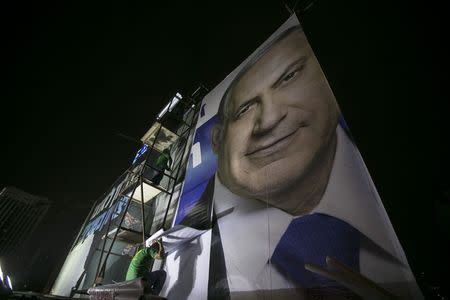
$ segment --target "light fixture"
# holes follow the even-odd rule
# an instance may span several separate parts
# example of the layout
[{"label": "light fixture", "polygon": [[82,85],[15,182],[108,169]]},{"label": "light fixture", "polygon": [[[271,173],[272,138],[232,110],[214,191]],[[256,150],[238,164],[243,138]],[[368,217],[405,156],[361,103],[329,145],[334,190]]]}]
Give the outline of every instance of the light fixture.
[{"label": "light fixture", "polygon": [[13,290],[11,280],[9,276],[6,276],[7,281],[6,279],[6,281],[10,289]]},{"label": "light fixture", "polygon": [[182,99],[182,95],[181,94],[177,92],[175,96],[173,98],[163,109],[158,115],[157,118],[158,120],[162,118],[168,110],[169,113],[170,112],[171,112],[177,103]]},{"label": "light fixture", "polygon": [[148,147],[148,145],[147,144],[143,144],[143,145],[139,150],[136,155],[133,161],[133,164],[147,151]]},{"label": "light fixture", "polygon": [[0,281],[4,282],[2,281],[4,281],[3,274],[1,267],[1,264],[0,266]]}]

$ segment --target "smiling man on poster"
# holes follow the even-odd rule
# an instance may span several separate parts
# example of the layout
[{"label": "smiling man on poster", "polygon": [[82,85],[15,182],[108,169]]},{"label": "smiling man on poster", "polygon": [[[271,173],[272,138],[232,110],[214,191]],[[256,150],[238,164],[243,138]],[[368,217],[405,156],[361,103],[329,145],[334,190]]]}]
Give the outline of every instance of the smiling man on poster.
[{"label": "smiling man on poster", "polygon": [[237,297],[251,291],[283,290],[286,297],[295,297],[308,289],[337,290],[342,283],[306,269],[307,264],[327,268],[326,259],[330,257],[392,294],[406,298],[421,296],[409,266],[358,150],[351,140],[334,96],[315,56],[300,26],[294,26],[284,31],[250,60],[237,75],[224,93],[219,106],[217,123],[212,132],[212,146],[219,159],[214,198],[216,214],[231,208],[233,212],[218,219],[230,292]]},{"label": "smiling man on poster", "polygon": [[[352,140],[333,93],[296,16],[292,16],[261,46],[220,84],[207,95],[203,101],[194,142],[198,164],[190,163],[185,178],[191,188],[183,191],[174,223],[204,230],[195,257],[181,248],[173,258],[169,254],[168,267],[172,268],[177,264],[176,257],[185,257],[185,262],[195,262],[192,273],[183,272],[171,279],[175,284],[184,280],[181,276],[191,278],[192,286],[176,295],[205,298],[258,299],[270,297],[277,299],[303,299],[320,295],[349,299],[359,298],[390,299],[394,297],[409,299],[423,299],[396,235],[358,149]],[[209,276],[208,281],[195,279],[201,275]],[[208,177],[203,176],[201,170],[209,170]],[[172,284],[167,284],[166,295],[172,288]]]}]

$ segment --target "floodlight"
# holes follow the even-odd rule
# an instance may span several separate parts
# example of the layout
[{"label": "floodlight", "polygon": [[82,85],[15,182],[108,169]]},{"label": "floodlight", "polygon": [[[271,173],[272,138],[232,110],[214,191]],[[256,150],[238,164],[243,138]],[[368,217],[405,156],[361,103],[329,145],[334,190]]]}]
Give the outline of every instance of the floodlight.
[{"label": "floodlight", "polygon": [[171,112],[175,106],[182,98],[181,94],[180,93],[176,93],[176,94],[173,98],[163,109],[159,114],[157,117],[158,120],[162,118],[165,114],[167,111]]},{"label": "floodlight", "polygon": [[10,277],[8,276],[6,276],[6,281],[8,285],[11,290],[14,289],[12,287],[12,283]]}]

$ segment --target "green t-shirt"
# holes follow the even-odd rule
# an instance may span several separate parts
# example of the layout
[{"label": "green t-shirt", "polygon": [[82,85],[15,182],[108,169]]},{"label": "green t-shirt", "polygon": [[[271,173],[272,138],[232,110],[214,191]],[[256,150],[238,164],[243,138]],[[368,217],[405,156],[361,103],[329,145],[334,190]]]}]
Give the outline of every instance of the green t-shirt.
[{"label": "green t-shirt", "polygon": [[169,167],[166,165],[170,162],[171,158],[169,154],[165,153],[161,153],[161,155],[157,158],[156,163],[157,168],[163,170]]},{"label": "green t-shirt", "polygon": [[130,263],[126,276],[126,280],[132,280],[143,276],[150,271],[150,267],[154,256],[156,255],[156,251],[151,248],[145,248],[138,251],[135,255]]}]

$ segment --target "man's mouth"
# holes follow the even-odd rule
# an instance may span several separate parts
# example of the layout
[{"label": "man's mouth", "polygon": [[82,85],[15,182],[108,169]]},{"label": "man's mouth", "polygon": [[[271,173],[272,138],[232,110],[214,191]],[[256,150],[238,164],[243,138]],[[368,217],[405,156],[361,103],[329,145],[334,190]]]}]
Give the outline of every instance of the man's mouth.
[{"label": "man's mouth", "polygon": [[301,126],[292,132],[279,138],[258,144],[256,146],[250,147],[249,151],[244,155],[253,158],[262,158],[276,153],[284,149],[291,143],[295,135],[305,126]]}]

